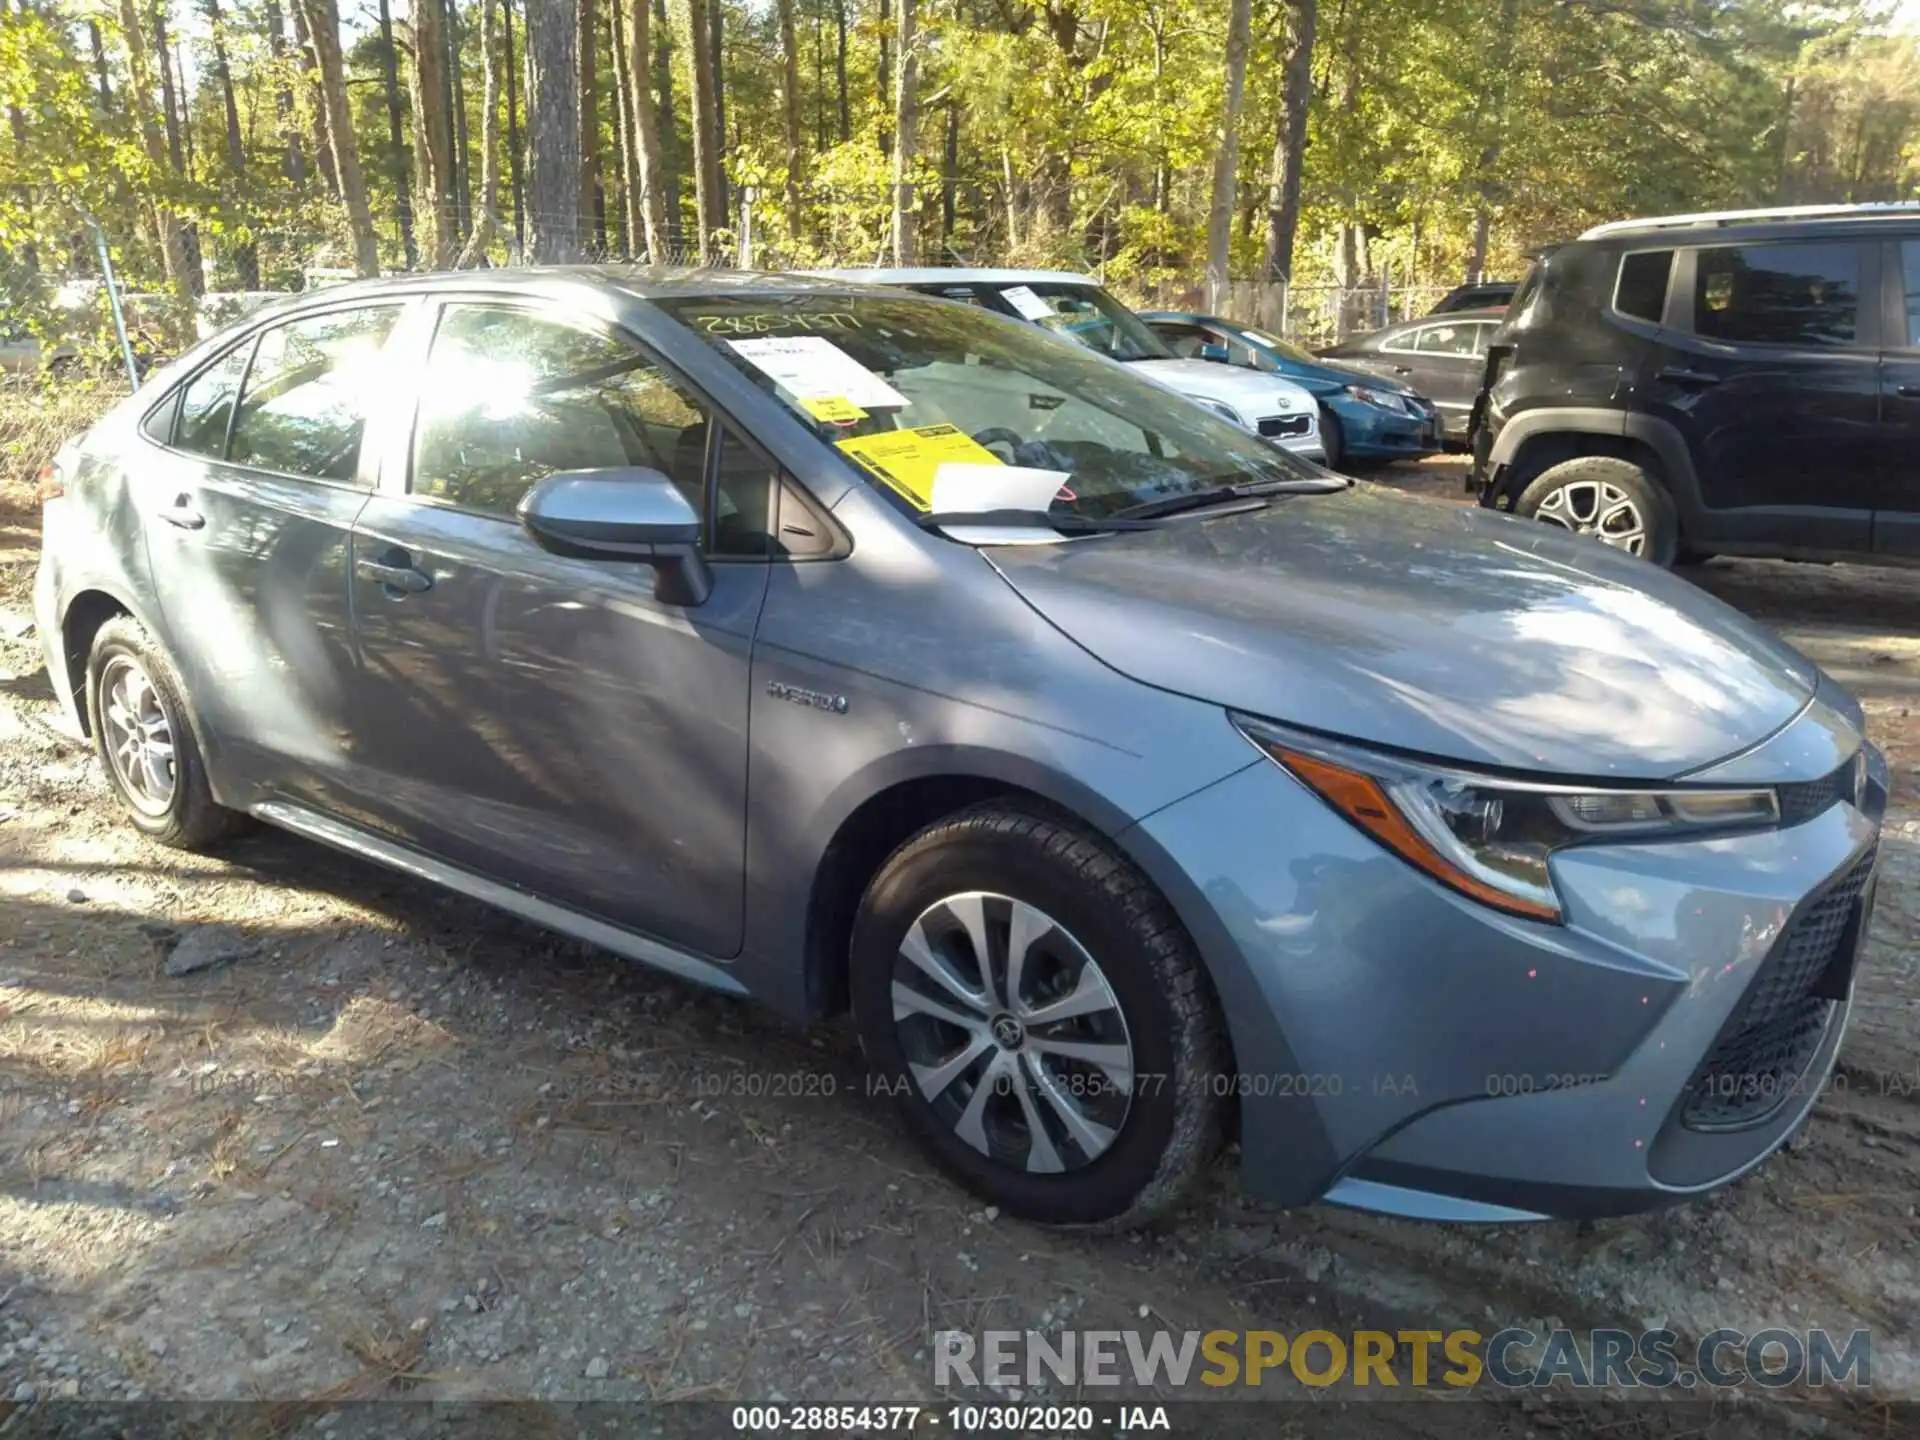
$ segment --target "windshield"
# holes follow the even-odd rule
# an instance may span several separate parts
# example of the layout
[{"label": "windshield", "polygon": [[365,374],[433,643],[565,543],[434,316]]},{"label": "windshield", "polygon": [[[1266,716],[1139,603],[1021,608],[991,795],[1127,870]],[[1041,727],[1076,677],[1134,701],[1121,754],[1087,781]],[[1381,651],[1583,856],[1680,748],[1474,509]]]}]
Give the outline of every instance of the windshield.
[{"label": "windshield", "polygon": [[1138,504],[1236,484],[1318,477],[1321,473],[1181,396],[1022,325],[983,310],[903,293],[876,297],[811,293],[661,299],[654,302],[798,415],[820,438],[914,512],[1032,509],[1099,519]]},{"label": "windshield", "polygon": [[993,290],[1020,315],[1056,335],[1114,359],[1124,361],[1179,358],[1141,319],[1100,288],[1087,283],[1037,281],[1019,284],[995,284],[985,287]]},{"label": "windshield", "polygon": [[1309,364],[1319,363],[1311,353],[1290,341],[1262,331],[1241,327],[1238,333],[1251,342],[1294,361]]}]

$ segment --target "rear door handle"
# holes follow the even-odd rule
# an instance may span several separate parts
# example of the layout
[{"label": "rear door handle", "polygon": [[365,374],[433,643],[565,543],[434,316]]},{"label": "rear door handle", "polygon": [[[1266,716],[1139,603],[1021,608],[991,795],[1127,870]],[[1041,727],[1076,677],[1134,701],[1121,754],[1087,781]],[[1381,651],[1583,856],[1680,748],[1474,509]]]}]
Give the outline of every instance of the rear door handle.
[{"label": "rear door handle", "polygon": [[1683,385],[1711,386],[1720,383],[1721,377],[1713,373],[1699,371],[1684,367],[1667,367],[1657,372],[1657,378],[1671,383]]},{"label": "rear door handle", "polygon": [[174,527],[189,530],[202,529],[206,523],[204,515],[193,506],[190,495],[183,493],[176,496],[171,505],[159,512],[160,518]]},{"label": "rear door handle", "polygon": [[408,558],[404,551],[390,551],[379,558],[368,557],[358,559],[355,566],[357,573],[382,585],[390,595],[418,594],[429,589],[433,582],[430,576],[406,563]]},{"label": "rear door handle", "polygon": [[1895,394],[1904,398],[1920,398],[1920,385],[1900,384],[1895,387]]}]

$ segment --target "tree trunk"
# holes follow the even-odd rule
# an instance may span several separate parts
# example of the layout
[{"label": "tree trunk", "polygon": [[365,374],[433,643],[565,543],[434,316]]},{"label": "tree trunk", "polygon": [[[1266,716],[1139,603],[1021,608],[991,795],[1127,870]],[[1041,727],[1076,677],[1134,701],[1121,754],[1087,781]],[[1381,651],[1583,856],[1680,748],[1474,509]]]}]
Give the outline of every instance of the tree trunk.
[{"label": "tree trunk", "polygon": [[406,266],[410,270],[417,266],[419,259],[414,232],[410,184],[408,174],[407,143],[403,136],[397,62],[389,0],[379,0],[378,13],[382,45],[382,70],[389,130],[390,164],[395,191],[397,218],[401,234]]},{"label": "tree trunk", "polygon": [[98,90],[103,111],[109,113],[113,111],[113,98],[109,82],[109,75],[102,37],[98,21],[89,19],[87,25],[91,55],[97,78]]},{"label": "tree trunk", "polygon": [[[877,61],[876,66],[876,89],[879,108],[883,116],[890,114],[895,98],[891,79],[890,46],[890,6],[893,0],[875,0],[876,6]],[[878,145],[882,156],[891,156],[891,134],[884,118],[877,131]]]},{"label": "tree trunk", "polygon": [[499,109],[501,85],[501,60],[497,53],[494,12],[495,0],[481,0],[482,16],[481,50],[484,68],[481,175],[471,231],[458,261],[458,268],[472,268],[485,258],[488,245],[498,226],[496,208],[499,185]]},{"label": "tree trunk", "polygon": [[582,233],[591,232],[598,253],[604,255],[606,248],[606,233],[604,199],[600,178],[597,82],[596,9],[595,0],[576,0],[576,20],[577,30],[575,51],[580,163],[580,205]]},{"label": "tree trunk", "polygon": [[634,108],[622,0],[607,0],[607,7],[610,64],[614,80],[614,129],[618,153],[622,204],[618,208],[624,240],[624,254],[633,259],[641,247],[640,188],[637,181],[638,161],[632,122]]},{"label": "tree trunk", "polygon": [[[213,76],[221,91],[224,109],[227,167],[238,189],[245,176],[245,153],[230,65],[226,48],[223,20],[216,0],[204,0],[204,9],[209,27],[214,55]],[[255,290],[261,289],[257,250],[250,240],[235,244],[232,259],[242,289]]]},{"label": "tree trunk", "polygon": [[1483,100],[1483,114],[1487,116],[1486,137],[1479,157],[1474,184],[1474,230],[1468,262],[1467,283],[1478,283],[1483,277],[1490,236],[1492,209],[1497,200],[1498,167],[1504,144],[1515,49],[1515,33],[1518,23],[1518,0],[1501,0],[1490,84]]},{"label": "tree trunk", "polygon": [[727,148],[725,117],[724,0],[707,0],[709,63],[712,85],[713,144],[711,150],[715,225],[724,229],[729,223],[729,199],[725,182],[724,158]]},{"label": "tree trunk", "polygon": [[412,0],[414,39],[413,102],[417,149],[423,151],[427,163],[419,182],[423,197],[430,197],[431,239],[427,252],[432,269],[445,269],[453,262],[460,239],[452,129],[445,99],[449,91],[445,70],[447,50],[443,0]]},{"label": "tree trunk", "polygon": [[1251,25],[1251,0],[1231,0],[1225,52],[1224,92],[1217,133],[1207,231],[1206,303],[1211,311],[1224,310],[1228,295],[1237,176],[1239,121],[1244,98],[1246,67]]},{"label": "tree trunk", "polygon": [[[894,124],[892,246],[895,266],[915,265],[917,252],[916,203],[913,169],[916,155],[918,112],[918,42],[916,30],[916,0],[896,0],[897,81],[894,102]],[[1237,4],[1245,6],[1249,0],[1235,0]]]},{"label": "tree trunk", "polygon": [[[154,118],[152,80],[145,35],[134,0],[119,0],[120,17],[129,60],[126,98],[136,122],[149,163],[158,171],[167,169],[168,159],[165,139]],[[191,299],[186,255],[178,219],[163,197],[151,201],[151,212],[169,284],[181,298]]]},{"label": "tree trunk", "polygon": [[526,0],[526,50],[528,66],[529,216],[529,253],[533,263],[570,263],[580,258],[580,200],[582,192],[576,46],[579,25],[574,0]]},{"label": "tree trunk", "polygon": [[302,0],[292,0],[291,6],[304,86],[303,104],[311,110],[316,165],[328,193],[340,199],[341,189],[336,169],[326,107],[320,98],[312,35]]},{"label": "tree trunk", "polygon": [[957,199],[959,168],[959,145],[962,111],[961,103],[956,96],[950,96],[947,105],[946,130],[942,176],[941,231],[940,239],[942,252],[951,252],[957,215]]},{"label": "tree trunk", "polygon": [[839,143],[846,143],[850,138],[850,110],[847,57],[848,32],[846,0],[835,0],[835,9],[837,33],[836,65],[838,136]]},{"label": "tree trunk", "polygon": [[[297,121],[294,95],[290,86],[284,83],[277,88],[276,109],[284,145],[282,168],[284,176],[297,187],[305,184],[305,166]],[[265,13],[267,18],[270,52],[276,62],[284,61],[286,46],[282,12],[278,0],[266,0]]]},{"label": "tree trunk", "polygon": [[801,213],[802,165],[799,84],[799,59],[794,16],[794,0],[775,0],[783,65],[782,101],[785,150],[785,200],[787,241],[791,249],[803,232]]},{"label": "tree trunk", "polygon": [[635,141],[640,230],[649,263],[664,264],[670,242],[663,186],[664,173],[656,112],[649,82],[653,69],[649,0],[634,0],[629,39],[629,67],[632,76],[630,125]]},{"label": "tree trunk", "polygon": [[720,187],[718,157],[714,153],[713,77],[711,71],[711,53],[704,39],[708,35],[707,0],[682,0],[682,42],[686,49],[692,105],[691,125],[697,220],[697,252],[700,264],[710,263],[713,231],[718,227],[718,192]]},{"label": "tree trunk", "polygon": [[674,102],[672,53],[673,39],[667,0],[654,0],[653,31],[656,41],[654,56],[654,87],[658,95],[659,135],[663,164],[661,186],[669,227],[666,237],[669,245],[684,245],[684,221],[681,205],[681,164]]},{"label": "tree trunk", "polygon": [[380,274],[378,248],[348,103],[336,0],[303,0],[320,79],[322,103],[333,148],[333,160],[347,214],[357,273],[366,278]]},{"label": "tree trunk", "polygon": [[518,79],[513,34],[513,15],[512,0],[501,0],[508,157],[516,254],[524,253],[525,231],[522,146],[518,113]]},{"label": "tree trunk", "polygon": [[1317,0],[1290,0],[1282,75],[1280,117],[1269,174],[1267,223],[1262,268],[1260,321],[1272,329],[1284,331],[1285,286],[1290,284],[1300,209],[1301,184],[1312,86],[1312,63],[1317,23]]},{"label": "tree trunk", "polygon": [[444,12],[446,35],[447,112],[450,118],[451,155],[453,162],[453,193],[456,237],[465,236],[472,221],[471,161],[469,131],[466,108],[458,0],[449,0]]}]

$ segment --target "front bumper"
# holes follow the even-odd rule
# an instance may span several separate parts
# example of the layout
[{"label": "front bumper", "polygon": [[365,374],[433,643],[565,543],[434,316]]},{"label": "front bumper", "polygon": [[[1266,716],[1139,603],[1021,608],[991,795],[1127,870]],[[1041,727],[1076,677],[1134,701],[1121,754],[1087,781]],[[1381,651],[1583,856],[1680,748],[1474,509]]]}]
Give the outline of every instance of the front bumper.
[{"label": "front bumper", "polygon": [[1427,415],[1409,415],[1355,402],[1330,407],[1341,422],[1347,453],[1357,458],[1418,458],[1439,452],[1443,443],[1444,425],[1437,412]]},{"label": "front bumper", "polygon": [[1253,1194],[1286,1205],[1322,1199],[1438,1219],[1516,1219],[1614,1214],[1661,1206],[1725,1183],[1766,1158],[1805,1117],[1834,1061],[1846,1024],[1849,968],[1812,1049],[1775,1104],[1728,1130],[1693,1126],[1703,1063],[1809,908],[1874,850],[1885,798],[1885,762],[1874,756],[1875,777],[1860,808],[1841,800],[1797,827],[1738,837],[1563,851],[1553,862],[1567,923],[1553,926],[1502,915],[1439,886],[1347,824],[1278,767],[1263,761],[1143,821],[1132,833],[1137,855],[1168,891],[1207,958],[1235,1046],[1244,1186]]}]

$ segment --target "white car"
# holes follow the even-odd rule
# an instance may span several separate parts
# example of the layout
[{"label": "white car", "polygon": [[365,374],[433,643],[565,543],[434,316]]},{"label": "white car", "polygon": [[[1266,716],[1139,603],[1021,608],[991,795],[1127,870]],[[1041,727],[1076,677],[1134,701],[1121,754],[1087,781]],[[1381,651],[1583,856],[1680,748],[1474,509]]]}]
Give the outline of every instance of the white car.
[{"label": "white car", "polygon": [[1028,321],[1120,362],[1296,455],[1321,463],[1326,459],[1315,399],[1300,385],[1273,375],[1247,371],[1199,358],[1180,358],[1142,321],[1089,276],[1069,272],[954,268],[853,268],[808,272],[828,278],[898,287],[973,304]]}]

